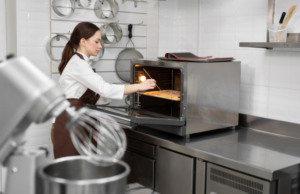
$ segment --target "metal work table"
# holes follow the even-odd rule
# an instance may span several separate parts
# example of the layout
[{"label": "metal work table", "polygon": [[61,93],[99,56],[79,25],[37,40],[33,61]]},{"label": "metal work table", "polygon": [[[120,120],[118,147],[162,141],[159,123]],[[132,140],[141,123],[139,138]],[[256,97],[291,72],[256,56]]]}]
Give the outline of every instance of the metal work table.
[{"label": "metal work table", "polygon": [[135,130],[125,129],[127,136],[145,142],[159,146],[197,158],[225,167],[267,180],[272,181],[299,172],[300,164],[300,139],[265,132],[257,130],[238,127],[234,130],[228,129],[223,129],[192,135],[188,140],[181,137],[160,131],[140,126]]}]

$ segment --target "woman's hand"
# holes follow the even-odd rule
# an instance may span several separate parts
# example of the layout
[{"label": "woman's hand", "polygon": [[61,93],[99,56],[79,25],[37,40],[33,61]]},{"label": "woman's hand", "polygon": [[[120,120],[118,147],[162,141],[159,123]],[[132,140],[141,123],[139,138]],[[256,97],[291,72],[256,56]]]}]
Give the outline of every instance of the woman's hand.
[{"label": "woman's hand", "polygon": [[124,90],[124,95],[130,94],[135,92],[142,91],[150,90],[155,88],[156,86],[156,81],[153,79],[148,79],[143,82],[138,84],[127,85],[123,86],[125,87]]},{"label": "woman's hand", "polygon": [[144,91],[154,89],[156,86],[156,80],[152,79],[147,79],[149,80],[146,80],[139,84],[140,85],[139,90],[140,91]]}]

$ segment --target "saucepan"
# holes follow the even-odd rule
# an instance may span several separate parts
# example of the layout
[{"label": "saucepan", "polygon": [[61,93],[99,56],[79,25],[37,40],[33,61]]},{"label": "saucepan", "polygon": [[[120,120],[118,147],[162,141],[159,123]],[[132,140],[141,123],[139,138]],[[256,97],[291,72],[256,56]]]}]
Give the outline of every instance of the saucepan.
[{"label": "saucepan", "polygon": [[[108,23],[100,27],[101,34],[102,40],[105,44],[110,44],[119,42],[122,38],[123,36],[123,32],[121,27],[117,24],[119,22],[111,22],[113,23]],[[109,27],[113,30],[114,34],[114,37],[112,41],[108,38],[107,30]]]},{"label": "saucepan", "polygon": [[[81,8],[86,8],[90,6],[92,2],[92,0],[87,0],[87,4],[85,7],[82,3],[82,0],[69,0],[69,4],[70,5],[66,6],[63,4],[61,4],[61,0],[52,0],[52,4],[51,4],[53,12],[59,17],[66,18],[64,17],[68,17],[74,13],[75,9],[75,2]],[[67,14],[62,12],[60,9],[61,8],[65,9],[66,8],[70,9],[70,10]]]},{"label": "saucepan", "polygon": [[[69,7],[61,6],[60,3],[62,1],[58,0],[52,0],[52,2],[51,6],[54,13],[59,17],[63,18],[68,17],[73,14],[73,13],[75,10],[75,1],[73,0],[69,0],[69,3],[71,7]],[[61,12],[59,8],[65,8],[63,9],[67,8],[71,10],[69,12],[65,14],[66,13]]]},{"label": "saucepan", "polygon": [[104,19],[111,18],[116,17],[119,11],[119,7],[118,3],[114,0],[96,0],[95,4],[94,5],[94,12],[96,16],[100,19]]},{"label": "saucepan", "polygon": [[126,189],[127,177],[130,173],[130,169],[128,165],[121,161],[115,161],[113,165],[107,166],[102,166],[98,163],[89,158],[85,156],[72,156],[58,159],[49,164],[43,168],[39,169],[39,176],[41,183],[42,194],[93,194],[97,193],[110,194],[124,194]]}]

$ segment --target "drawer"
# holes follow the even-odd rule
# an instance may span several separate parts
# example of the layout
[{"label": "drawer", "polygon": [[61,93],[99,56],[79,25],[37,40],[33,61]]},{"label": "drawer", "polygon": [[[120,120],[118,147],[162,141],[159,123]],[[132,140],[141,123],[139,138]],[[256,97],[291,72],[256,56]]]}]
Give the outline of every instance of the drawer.
[{"label": "drawer", "polygon": [[150,144],[145,143],[141,141],[131,138],[128,138],[127,136],[127,145],[128,147],[144,154],[148,156],[153,157],[155,156],[155,146]]},{"label": "drawer", "polygon": [[147,187],[154,188],[154,175],[155,161],[153,160],[133,152],[127,150],[123,158],[123,162],[124,161],[130,166],[131,170],[131,171],[128,177],[128,182],[133,183],[137,182]]}]

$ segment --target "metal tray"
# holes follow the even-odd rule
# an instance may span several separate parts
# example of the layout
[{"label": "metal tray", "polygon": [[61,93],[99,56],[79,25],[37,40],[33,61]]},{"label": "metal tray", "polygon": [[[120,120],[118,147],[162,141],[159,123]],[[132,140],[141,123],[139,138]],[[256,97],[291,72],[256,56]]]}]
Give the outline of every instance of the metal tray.
[{"label": "metal tray", "polygon": [[[169,100],[175,101],[179,101],[181,100],[176,100],[162,97],[151,95],[145,94],[142,92],[136,92],[136,93],[147,96],[159,98]],[[147,90],[146,92],[148,92]]]},{"label": "metal tray", "polygon": [[221,59],[223,58],[213,60],[205,59],[196,59],[198,60],[188,59],[184,60],[173,58],[169,59],[169,58],[162,57],[158,57],[158,59],[162,60],[177,61],[187,61],[198,62],[202,63],[215,62],[230,62],[234,60],[235,60],[235,58],[229,59]]}]

